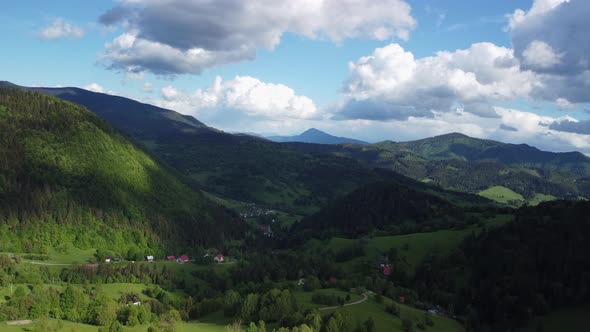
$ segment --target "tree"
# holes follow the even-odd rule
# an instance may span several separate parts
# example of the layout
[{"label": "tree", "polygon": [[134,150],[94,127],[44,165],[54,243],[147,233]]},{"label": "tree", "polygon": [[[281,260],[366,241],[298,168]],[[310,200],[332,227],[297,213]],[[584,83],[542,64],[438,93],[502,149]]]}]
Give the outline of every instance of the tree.
[{"label": "tree", "polygon": [[228,290],[225,295],[224,298],[224,304],[223,302],[224,309],[224,315],[227,317],[234,317],[237,313],[240,308],[240,304],[241,300],[240,294],[233,290]]},{"label": "tree", "polygon": [[242,326],[241,321],[238,320],[231,323],[226,326],[226,330],[229,332],[242,332]]},{"label": "tree", "polygon": [[258,294],[248,294],[244,301],[243,300],[242,306],[240,312],[240,318],[244,320],[245,321],[252,320],[257,310],[259,299],[259,298]]},{"label": "tree", "polygon": [[250,322],[249,326],[248,327],[245,332],[257,332],[259,331],[258,328],[254,322]]}]

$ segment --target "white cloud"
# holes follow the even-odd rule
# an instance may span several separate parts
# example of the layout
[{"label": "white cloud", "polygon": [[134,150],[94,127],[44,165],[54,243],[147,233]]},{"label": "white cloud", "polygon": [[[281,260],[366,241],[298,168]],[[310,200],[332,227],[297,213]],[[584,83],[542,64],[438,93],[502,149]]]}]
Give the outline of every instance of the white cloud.
[{"label": "white cloud", "polygon": [[358,118],[379,120],[394,119],[404,119],[410,117],[432,117],[434,111],[451,111],[459,105],[471,113],[486,116],[496,116],[491,103],[527,97],[537,84],[536,75],[530,71],[522,71],[511,49],[500,47],[490,43],[477,43],[466,49],[453,52],[441,51],[434,56],[416,59],[411,52],[405,51],[399,44],[391,44],[375,50],[371,55],[360,58],[357,62],[349,64],[350,76],[343,88],[346,101],[338,116],[345,118]]},{"label": "white cloud", "polygon": [[55,19],[51,25],[39,31],[38,36],[43,39],[48,40],[53,40],[66,37],[71,38],[79,38],[83,37],[85,33],[83,29],[77,26],[65,21],[61,18]]},{"label": "white cloud", "polygon": [[91,84],[84,86],[83,89],[84,89],[95,92],[102,93],[106,93],[107,91],[100,85],[96,83],[91,83]]},{"label": "white cloud", "polygon": [[549,45],[542,41],[534,40],[528,46],[523,52],[523,64],[538,69],[544,69],[551,68],[561,63],[561,58],[564,54],[557,54],[553,48]]},{"label": "white cloud", "polygon": [[161,89],[162,100],[155,102],[160,106],[175,110],[185,114],[193,115],[209,124],[225,126],[229,123],[250,118],[261,120],[273,119],[277,120],[294,119],[314,119],[320,116],[319,110],[311,99],[305,96],[296,95],[295,91],[286,85],[280,84],[266,83],[250,76],[238,76],[231,80],[224,81],[218,76],[212,85],[205,89],[198,89],[193,93],[186,93],[171,86],[167,86]]},{"label": "white cloud", "polygon": [[516,10],[511,16],[508,28],[511,37],[515,55],[521,61],[524,67],[541,74],[540,79],[545,87],[534,92],[534,97],[539,99],[550,100],[565,98],[574,103],[581,103],[590,102],[590,42],[587,31],[590,31],[590,1],[580,0],[536,0],[528,11]]},{"label": "white cloud", "polygon": [[110,25],[123,21],[127,22],[128,30],[107,45],[103,58],[112,68],[127,71],[151,71],[162,76],[185,73],[198,74],[206,68],[255,58],[257,49],[272,49],[280,43],[282,35],[289,32],[313,39],[324,39],[338,42],[352,38],[364,38],[382,40],[391,38],[408,39],[410,31],[417,25],[410,13],[411,7],[403,0],[304,0],[295,2],[284,0],[229,1],[202,0],[198,1],[175,0],[143,1],[140,6],[119,6],[107,11],[100,19],[103,24]]}]

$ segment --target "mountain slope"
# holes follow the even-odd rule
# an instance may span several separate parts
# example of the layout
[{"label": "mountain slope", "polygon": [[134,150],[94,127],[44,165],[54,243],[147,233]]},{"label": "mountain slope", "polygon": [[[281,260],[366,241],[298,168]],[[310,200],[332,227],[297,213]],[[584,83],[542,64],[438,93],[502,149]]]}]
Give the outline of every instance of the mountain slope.
[{"label": "mountain slope", "polygon": [[163,110],[124,98],[72,88],[24,88],[54,95],[67,100],[75,101],[86,107],[143,145],[169,165],[184,175],[194,188],[202,189],[215,194],[241,201],[258,203],[271,208],[301,214],[309,214],[334,197],[348,193],[363,184],[382,179],[384,175],[374,172],[353,159],[330,155],[312,155],[300,153],[284,145],[248,135],[232,135],[203,126],[192,120],[193,125],[187,126],[177,119],[185,117],[173,111]]},{"label": "mountain slope", "polygon": [[386,141],[360,147],[352,145],[344,146],[315,146],[293,143],[289,143],[291,147],[304,153],[331,154],[353,158],[370,167],[386,168],[415,179],[439,185],[448,189],[473,193],[477,193],[495,186],[504,186],[525,197],[525,201],[534,202],[550,196],[562,198],[590,197],[590,159],[579,152],[561,153],[545,152],[526,145],[517,145],[478,139],[455,133],[409,142],[399,142]]},{"label": "mountain slope", "polygon": [[344,137],[339,137],[328,134],[315,128],[311,128],[302,133],[298,135],[292,136],[273,136],[267,137],[271,140],[277,142],[301,142],[305,143],[326,144],[359,144],[363,145],[369,143],[362,141],[358,140]]},{"label": "mountain slope", "polygon": [[81,106],[39,94],[11,89],[0,89],[0,219],[2,251],[25,251],[42,252],[49,247],[73,243],[78,247],[103,248],[125,252],[132,250],[144,252],[163,253],[165,248],[178,248],[196,245],[222,245],[224,238],[236,237],[241,231],[241,225],[224,210],[185,185],[165,167],[134,146],[105,122]]},{"label": "mountain slope", "polygon": [[356,237],[360,234],[366,234],[376,229],[396,232],[411,233],[419,231],[424,227],[436,228],[449,226],[451,222],[458,222],[462,220],[463,213],[461,209],[438,196],[424,191],[420,191],[400,183],[382,181],[365,185],[343,197],[337,199],[317,213],[303,220],[300,224],[296,225],[297,230],[313,229],[317,232],[331,232],[336,235],[352,237]]},{"label": "mountain slope", "polygon": [[193,187],[238,200],[259,203],[272,208],[304,214],[312,212],[335,196],[345,194],[361,185],[384,178],[376,175],[372,168],[385,168],[418,180],[441,186],[447,189],[477,194],[494,186],[503,186],[523,196],[526,202],[534,203],[551,197],[564,198],[590,197],[590,163],[586,157],[578,153],[558,153],[544,152],[531,147],[477,139],[460,134],[449,134],[417,141],[399,143],[388,141],[368,145],[334,144],[273,143],[264,139],[247,135],[231,135],[205,126],[196,120],[169,110],[164,110],[124,98],[69,88],[37,89],[41,91],[79,102],[150,149],[153,153],[191,180]]}]

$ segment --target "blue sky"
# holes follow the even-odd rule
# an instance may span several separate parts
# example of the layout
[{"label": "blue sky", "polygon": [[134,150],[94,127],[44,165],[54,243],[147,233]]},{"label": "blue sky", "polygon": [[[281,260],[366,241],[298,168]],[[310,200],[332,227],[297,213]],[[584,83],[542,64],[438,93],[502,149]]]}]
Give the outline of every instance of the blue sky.
[{"label": "blue sky", "polygon": [[298,2],[258,0],[249,2],[200,0],[188,1],[172,0],[98,1],[86,2],[57,0],[52,2],[21,1],[5,5],[0,17],[3,44],[0,79],[23,85],[76,86],[129,97],[190,114],[211,125],[229,131],[292,134],[313,126],[333,133],[374,141],[414,139],[458,130],[469,135],[518,143],[524,142],[555,151],[576,150],[590,153],[590,91],[590,69],[585,57],[590,46],[583,34],[589,7],[583,0],[517,0],[513,1],[401,0],[368,1],[302,0]]}]

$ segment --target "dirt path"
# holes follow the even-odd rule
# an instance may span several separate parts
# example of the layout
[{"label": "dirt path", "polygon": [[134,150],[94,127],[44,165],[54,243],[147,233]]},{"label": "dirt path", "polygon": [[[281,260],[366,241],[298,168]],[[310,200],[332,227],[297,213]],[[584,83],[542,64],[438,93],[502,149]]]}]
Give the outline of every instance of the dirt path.
[{"label": "dirt path", "polygon": [[[68,266],[75,265],[77,264],[69,263],[48,263],[32,261],[25,261],[23,260],[24,263],[27,263],[35,265],[55,266]],[[78,265],[80,265],[79,263]]]},{"label": "dirt path", "polygon": [[349,303],[344,304],[341,306],[336,306],[322,307],[317,309],[321,311],[326,310],[336,309],[342,307],[356,305],[364,302],[368,299],[368,295],[372,294],[372,292],[367,292],[362,294],[363,298],[357,301]]}]

